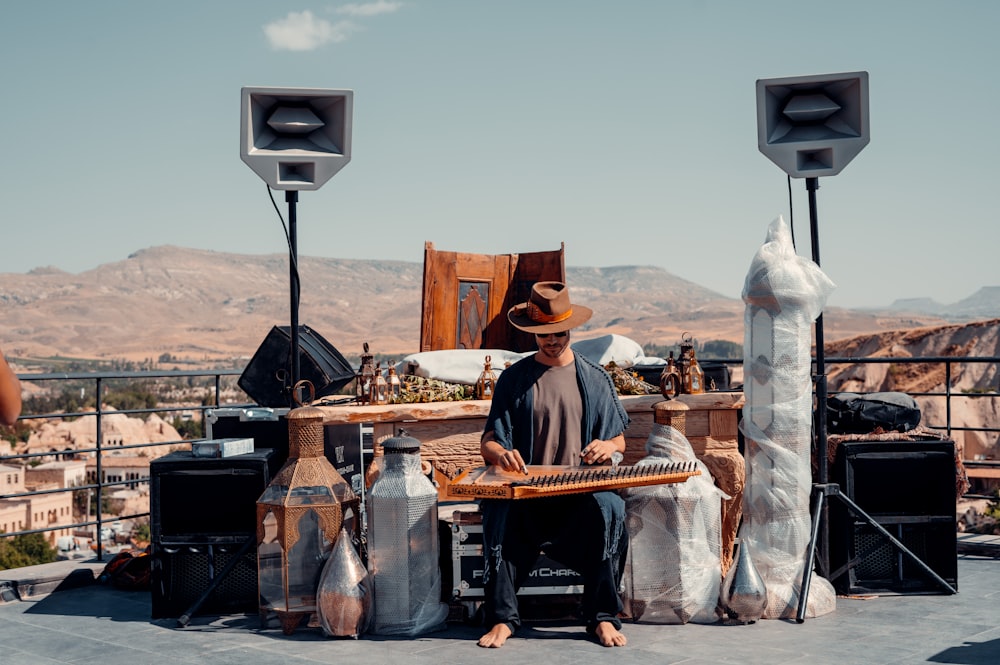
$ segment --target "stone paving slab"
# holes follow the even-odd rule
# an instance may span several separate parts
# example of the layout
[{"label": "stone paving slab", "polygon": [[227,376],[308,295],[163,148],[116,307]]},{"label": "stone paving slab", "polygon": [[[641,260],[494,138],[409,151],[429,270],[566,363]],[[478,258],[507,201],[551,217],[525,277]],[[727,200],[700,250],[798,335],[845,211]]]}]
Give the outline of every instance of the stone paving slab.
[{"label": "stone paving slab", "polygon": [[835,612],[800,623],[790,620],[762,620],[754,624],[660,625],[626,623],[623,629],[630,642],[625,648],[606,649],[589,640],[577,624],[563,620],[531,622],[501,650],[482,650],[474,644],[483,629],[461,623],[450,623],[444,631],[415,638],[391,638],[366,635],[359,639],[330,639],[317,629],[301,628],[289,637],[277,629],[261,628],[256,615],[196,616],[182,629],[174,619],[152,620],[149,593],[117,590],[100,584],[77,586],[0,605],[0,660],[4,665],[69,663],[88,665],[188,663],[232,665],[332,663],[441,665],[479,663],[537,662],[543,665],[606,665],[609,658],[621,664],[691,665],[727,663],[778,665],[806,663],[840,665],[880,663],[963,663],[971,665],[1000,663],[1000,563],[990,557],[961,556],[958,561],[959,593],[838,598]]}]

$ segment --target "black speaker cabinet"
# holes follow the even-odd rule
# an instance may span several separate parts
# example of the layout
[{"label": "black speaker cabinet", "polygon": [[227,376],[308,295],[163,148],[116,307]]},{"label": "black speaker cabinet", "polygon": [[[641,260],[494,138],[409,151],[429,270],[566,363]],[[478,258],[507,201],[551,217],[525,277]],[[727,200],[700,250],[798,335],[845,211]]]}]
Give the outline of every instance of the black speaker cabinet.
[{"label": "black speaker cabinet", "polygon": [[250,539],[256,539],[256,502],[271,479],[273,450],[261,449],[247,454],[223,458],[198,458],[186,451],[171,453],[150,462],[151,580],[153,617],[179,617],[196,601],[233,558],[239,559],[200,608],[201,612],[255,611],[258,603],[256,560],[256,548],[252,545],[240,556],[240,548]]},{"label": "black speaker cabinet", "polygon": [[[291,326],[274,326],[253,356],[238,380],[238,384],[257,404],[267,407],[287,407],[291,404],[290,383]],[[299,326],[299,350],[300,380],[306,380],[312,383],[317,398],[335,393],[356,378],[355,371],[337,349],[315,331],[306,326]]]},{"label": "black speaker cabinet", "polygon": [[[272,462],[272,477],[288,457],[288,430],[287,409],[255,408],[227,408],[213,409],[206,412],[207,439],[238,438],[253,438],[255,450],[265,446],[276,451]],[[364,470],[372,457],[371,451],[365,451],[361,424],[326,424],[324,428],[324,454],[328,460],[358,495],[363,491]]]},{"label": "black speaker cabinet", "polygon": [[[840,490],[945,581],[957,588],[956,472],[954,442],[940,438],[916,441],[845,441],[840,444],[834,466],[834,480],[840,484]],[[854,515],[838,499],[830,498],[830,553],[831,571],[836,571],[851,562],[855,563],[832,581],[840,592],[853,594],[906,593],[929,593],[942,591],[941,586],[867,521]]]},{"label": "black speaker cabinet", "polygon": [[258,612],[259,604],[256,546],[252,546],[240,554],[241,545],[179,545],[167,546],[154,544],[151,574],[151,618],[176,618],[186,613],[230,563],[237,558],[233,568],[220,580],[198,609],[198,614],[225,614]]}]

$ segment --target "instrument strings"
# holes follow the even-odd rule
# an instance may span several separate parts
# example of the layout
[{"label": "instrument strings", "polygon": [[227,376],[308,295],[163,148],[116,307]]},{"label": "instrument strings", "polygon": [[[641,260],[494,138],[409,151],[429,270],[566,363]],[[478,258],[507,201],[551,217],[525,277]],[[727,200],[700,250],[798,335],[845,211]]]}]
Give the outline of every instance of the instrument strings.
[{"label": "instrument strings", "polygon": [[696,464],[690,460],[686,462],[666,462],[633,466],[583,468],[557,473],[548,473],[520,480],[511,481],[511,487],[554,488],[563,487],[569,484],[599,484],[611,481],[627,481],[677,473],[690,473],[696,469]]}]

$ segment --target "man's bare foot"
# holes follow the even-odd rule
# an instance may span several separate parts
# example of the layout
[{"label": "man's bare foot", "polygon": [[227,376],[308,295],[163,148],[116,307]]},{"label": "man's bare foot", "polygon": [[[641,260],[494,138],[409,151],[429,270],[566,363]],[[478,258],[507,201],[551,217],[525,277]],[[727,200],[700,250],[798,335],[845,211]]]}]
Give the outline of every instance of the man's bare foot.
[{"label": "man's bare foot", "polygon": [[610,622],[606,621],[601,621],[597,625],[593,632],[602,646],[609,647],[624,646],[627,642],[627,637]]},{"label": "man's bare foot", "polygon": [[506,623],[498,623],[487,633],[480,638],[478,642],[478,646],[486,648],[497,648],[502,647],[508,638],[512,635],[512,631]]}]

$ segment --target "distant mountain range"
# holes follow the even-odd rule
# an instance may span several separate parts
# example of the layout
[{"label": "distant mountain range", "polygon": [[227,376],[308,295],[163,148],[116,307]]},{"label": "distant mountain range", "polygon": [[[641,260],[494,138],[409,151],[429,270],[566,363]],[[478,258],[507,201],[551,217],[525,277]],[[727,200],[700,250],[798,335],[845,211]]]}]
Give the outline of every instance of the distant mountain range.
[{"label": "distant mountain range", "polygon": [[[288,261],[285,254],[254,256],[166,246],[141,250],[126,258],[75,275],[50,267],[24,274],[0,273],[0,347],[13,358],[73,357],[99,359],[155,360],[163,356],[200,363],[243,362],[253,354],[273,325],[289,325],[290,310]],[[409,262],[298,257],[301,286],[299,321],[316,330],[348,358],[357,357],[366,341],[374,352],[401,355],[419,350],[423,265]],[[568,267],[567,277],[574,299],[595,309],[591,321],[575,334],[578,338],[614,333],[629,337],[642,344],[672,345],[687,332],[699,341],[726,340],[742,343],[744,304],[652,266],[622,266],[605,268]],[[944,325],[951,322],[997,316],[1000,311],[1000,287],[991,287],[949,307],[922,300],[901,301],[884,310],[828,308],[824,313],[825,336],[829,340],[891,330]]]},{"label": "distant mountain range", "polygon": [[981,287],[975,294],[956,303],[945,305],[939,303],[929,298],[917,298],[896,300],[889,309],[895,311],[918,312],[955,320],[973,320],[1000,316],[1000,286]]}]

